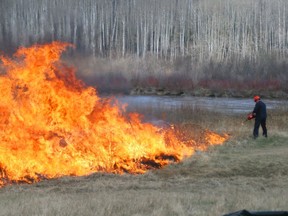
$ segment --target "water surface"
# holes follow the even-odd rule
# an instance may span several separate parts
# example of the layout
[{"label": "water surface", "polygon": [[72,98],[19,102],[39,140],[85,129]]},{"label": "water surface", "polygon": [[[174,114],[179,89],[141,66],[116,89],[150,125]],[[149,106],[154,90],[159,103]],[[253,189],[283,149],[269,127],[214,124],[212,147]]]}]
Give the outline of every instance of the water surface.
[{"label": "water surface", "polygon": [[[146,109],[160,109],[164,111],[175,109],[183,107],[189,107],[192,109],[198,109],[212,111],[229,114],[246,114],[252,111],[255,105],[253,99],[248,98],[244,99],[236,98],[219,98],[201,97],[185,96],[181,97],[177,96],[116,96],[118,101],[123,104],[128,104],[129,110]],[[288,101],[284,100],[278,100],[264,99],[262,100],[266,105],[268,111],[279,108],[288,108]]]}]

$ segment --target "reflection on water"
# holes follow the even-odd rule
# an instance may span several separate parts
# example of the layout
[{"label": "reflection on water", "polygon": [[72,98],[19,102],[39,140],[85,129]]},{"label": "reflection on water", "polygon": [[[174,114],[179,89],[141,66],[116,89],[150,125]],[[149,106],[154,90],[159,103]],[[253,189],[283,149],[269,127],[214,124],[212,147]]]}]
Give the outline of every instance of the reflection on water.
[{"label": "reflection on water", "polygon": [[[253,99],[226,98],[217,98],[199,97],[185,96],[181,97],[163,96],[117,96],[117,99],[120,103],[127,104],[130,110],[145,109],[160,109],[164,111],[183,107],[188,107],[192,109],[197,109],[206,110],[224,113],[229,114],[237,114],[248,113],[252,111],[255,104]],[[272,100],[262,100],[265,102],[268,110],[275,109],[279,107],[288,107],[288,101]]]}]

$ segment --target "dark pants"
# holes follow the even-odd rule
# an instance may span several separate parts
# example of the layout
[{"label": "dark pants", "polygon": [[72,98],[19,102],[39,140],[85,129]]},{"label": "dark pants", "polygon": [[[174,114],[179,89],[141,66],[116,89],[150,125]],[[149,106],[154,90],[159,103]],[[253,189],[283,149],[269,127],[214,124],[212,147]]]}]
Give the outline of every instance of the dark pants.
[{"label": "dark pants", "polygon": [[267,137],[267,133],[266,122],[266,118],[262,119],[255,119],[255,121],[253,133],[254,138],[258,137],[259,133],[259,129],[260,125],[261,125],[263,132],[263,136]]}]

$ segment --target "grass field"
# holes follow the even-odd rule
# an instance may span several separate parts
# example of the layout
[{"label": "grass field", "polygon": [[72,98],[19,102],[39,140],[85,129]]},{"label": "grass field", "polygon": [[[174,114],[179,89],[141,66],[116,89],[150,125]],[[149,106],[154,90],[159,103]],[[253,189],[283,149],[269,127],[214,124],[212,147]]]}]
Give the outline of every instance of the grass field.
[{"label": "grass field", "polygon": [[247,122],[242,126],[243,116],[226,116],[214,113],[208,113],[198,110],[191,111],[188,107],[178,110],[174,110],[165,116],[167,121],[175,122],[178,129],[192,134],[200,128],[208,128],[220,133],[228,133],[231,137],[224,145],[211,147],[205,152],[198,151],[191,157],[177,164],[172,164],[160,170],[152,170],[143,175],[132,175],[128,174],[118,175],[103,173],[96,173],[90,176],[76,177],[64,177],[59,179],[47,180],[34,184],[9,185],[0,189],[0,215],[103,215],[107,216],[118,215],[132,215],[136,216],[157,215],[175,215],[216,216],[244,209],[256,211],[275,210],[288,210],[287,202],[288,198],[288,141],[287,108],[270,112],[267,122],[269,138],[260,137],[256,140],[252,139],[253,121]]}]

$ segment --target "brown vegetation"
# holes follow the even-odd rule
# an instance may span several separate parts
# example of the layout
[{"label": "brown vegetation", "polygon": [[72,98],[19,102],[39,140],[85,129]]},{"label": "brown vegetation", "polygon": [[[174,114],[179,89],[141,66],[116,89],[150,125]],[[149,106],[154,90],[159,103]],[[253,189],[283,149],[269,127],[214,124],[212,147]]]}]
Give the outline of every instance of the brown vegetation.
[{"label": "brown vegetation", "polygon": [[[118,93],[144,95],[186,95],[210,97],[235,97],[244,98],[251,97],[258,94],[265,98],[271,98],[288,99],[288,91],[284,75],[288,66],[285,62],[271,70],[271,77],[262,77],[249,72],[240,64],[237,72],[229,71],[226,66],[229,68],[232,64],[223,65],[217,69],[213,68],[208,68],[204,65],[196,70],[179,70],[180,64],[178,67],[174,65],[175,62],[166,61],[152,58],[140,59],[133,57],[121,58],[116,60],[110,60],[103,58],[77,56],[77,58],[67,58],[67,63],[75,65],[78,69],[78,76],[88,84],[95,86],[100,93]],[[199,80],[193,79],[194,73],[199,73]],[[259,61],[259,66],[253,66],[255,71],[260,70],[261,65]],[[276,77],[284,77],[279,79]],[[245,65],[247,68],[249,65]]]}]

